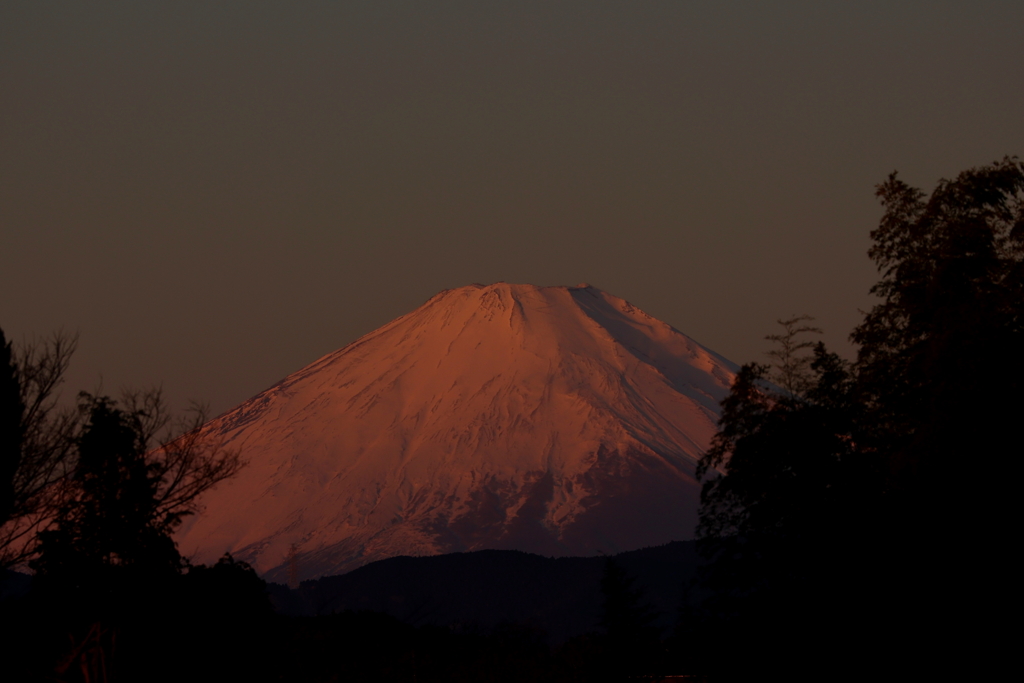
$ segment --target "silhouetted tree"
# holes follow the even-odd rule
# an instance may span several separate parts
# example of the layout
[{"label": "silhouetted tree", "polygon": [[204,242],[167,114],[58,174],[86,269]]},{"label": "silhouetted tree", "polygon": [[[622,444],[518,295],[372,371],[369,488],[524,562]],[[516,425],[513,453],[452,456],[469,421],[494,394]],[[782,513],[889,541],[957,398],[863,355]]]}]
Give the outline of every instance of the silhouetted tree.
[{"label": "silhouetted tree", "polygon": [[84,431],[78,439],[77,460],[72,480],[76,493],[60,510],[56,527],[40,533],[40,558],[33,561],[32,567],[46,578],[60,577],[84,588],[90,586],[107,568],[138,570],[147,575],[179,572],[182,561],[169,534],[180,521],[180,515],[159,510],[157,496],[161,480],[156,467],[147,460],[147,446],[143,433],[143,415],[121,411],[109,398],[83,395],[82,409],[88,416]]},{"label": "silhouetted tree", "polygon": [[704,479],[698,528],[699,548],[708,563],[703,572],[705,585],[715,592],[711,611],[721,630],[728,633],[735,666],[753,665],[789,668],[813,666],[818,656],[797,655],[796,644],[823,655],[830,649],[827,640],[850,638],[847,628],[822,611],[852,607],[850,598],[864,585],[849,583],[862,561],[850,549],[861,547],[870,530],[880,494],[875,456],[859,449],[859,413],[853,377],[847,364],[819,343],[805,377],[790,386],[803,389],[795,393],[767,382],[769,367],[755,364],[742,367],[727,398],[723,402],[719,431],[697,470]]},{"label": "silhouetted tree", "polygon": [[1009,474],[1020,454],[1019,422],[1024,402],[1024,173],[1024,163],[1008,158],[988,166],[966,170],[952,180],[941,180],[930,196],[891,175],[876,191],[885,209],[870,255],[883,275],[872,291],[881,298],[851,335],[859,346],[858,379],[867,411],[865,442],[883,454],[888,464],[890,497],[888,535],[891,560],[891,627],[904,640],[912,639],[920,656],[973,668],[996,657],[1008,646],[1001,630],[991,627],[990,607],[1001,603],[1016,581],[1008,540],[1015,531],[1016,478]]},{"label": "silhouetted tree", "polygon": [[[191,579],[181,574],[190,568],[179,554],[171,535],[183,517],[195,509],[196,497],[236,471],[241,465],[237,454],[222,449],[195,429],[171,441],[159,437],[172,427],[158,391],[127,393],[120,403],[106,397],[81,394],[82,427],[73,440],[73,468],[63,483],[65,494],[51,524],[39,534],[38,555],[29,563],[36,572],[26,612],[46,617],[35,622],[40,650],[22,664],[36,676],[52,670],[65,677],[80,669],[94,677],[94,665],[101,661],[107,676],[128,680],[178,680],[189,671],[161,662],[170,658],[196,666],[198,662],[174,650],[196,651],[197,621],[223,624],[222,642],[239,644],[236,632],[248,632],[251,614],[238,615],[234,620],[213,608],[226,603],[211,599],[200,567]],[[216,568],[216,577],[228,573],[237,584],[262,583],[247,567]],[[192,593],[206,593],[203,601],[189,599]],[[248,648],[236,648],[224,656],[234,656]]]},{"label": "silhouetted tree", "polygon": [[46,339],[15,347],[5,340],[0,330],[0,569],[23,562],[35,554],[35,534],[51,520],[60,504],[64,490],[60,485],[69,473],[74,450],[74,435],[78,422],[76,412],[58,407],[57,392],[76,346],[76,338],[60,331]]},{"label": "silhouetted tree", "polygon": [[1012,158],[941,181],[930,197],[892,176],[877,189],[885,210],[870,253],[883,275],[872,291],[882,298],[851,336],[860,349],[853,368],[817,344],[807,375],[786,359],[802,346],[794,338],[800,318],[783,321],[786,333],[774,336],[776,371],[755,363],[743,367],[723,405],[719,431],[697,470],[705,480],[698,532],[707,559],[706,585],[715,590],[711,612],[742,657],[786,668],[807,663],[807,651],[869,666],[898,655],[905,666],[953,669],[979,666],[1008,645],[988,623],[986,611],[1010,590],[1008,543],[1014,496],[1005,469],[1019,451],[1017,435],[1024,375],[1024,169]]},{"label": "silhouetted tree", "polygon": [[0,527],[10,519],[14,508],[14,480],[20,465],[23,438],[22,419],[24,412],[17,372],[13,361],[11,345],[6,339],[0,328]]},{"label": "silhouetted tree", "polygon": [[197,565],[189,568],[185,585],[197,611],[208,610],[225,614],[238,621],[257,621],[269,615],[271,611],[266,582],[258,576],[254,569],[247,563],[236,560],[227,552],[213,565]]},{"label": "silhouetted tree", "polygon": [[770,379],[785,391],[789,397],[799,396],[810,389],[814,380],[810,370],[810,366],[814,358],[813,354],[806,351],[815,349],[815,342],[800,336],[809,333],[822,334],[822,329],[802,323],[813,321],[813,317],[807,314],[777,321],[784,330],[783,334],[767,335],[766,339],[775,343],[776,347],[771,349],[766,353],[772,360]]},{"label": "silhouetted tree", "polygon": [[178,604],[167,607],[168,616],[177,616],[177,623],[172,623],[173,629],[167,629],[166,642],[175,644],[180,660],[177,667],[178,675],[169,677],[170,680],[183,680],[191,676],[197,667],[201,667],[206,677],[212,679],[264,680],[270,678],[267,663],[273,659],[271,649],[284,647],[281,642],[275,642],[271,624],[273,615],[266,584],[247,563],[238,561],[226,554],[214,564],[189,567],[178,588]]},{"label": "silhouetted tree", "polygon": [[883,276],[871,291],[882,298],[851,335],[859,347],[858,370],[879,445],[889,453],[896,485],[923,494],[959,477],[965,458],[983,456],[988,463],[1004,462],[1019,450],[1014,424],[1019,418],[1024,377],[1024,244],[1024,164],[1009,158],[989,166],[967,170],[952,180],[941,180],[930,197],[892,175],[876,190],[885,210],[870,253]]},{"label": "silhouetted tree", "polygon": [[154,448],[156,436],[169,422],[159,391],[127,393],[123,410],[112,399],[82,394],[81,411],[87,416],[84,428],[77,440],[77,458],[70,482],[71,494],[58,513],[55,527],[40,533],[40,555],[31,566],[45,578],[61,577],[79,584],[87,583],[112,568],[150,575],[179,572],[183,565],[170,535],[186,515],[194,511],[196,497],[220,481],[233,475],[240,466],[239,456],[204,441],[197,426],[183,436]]}]

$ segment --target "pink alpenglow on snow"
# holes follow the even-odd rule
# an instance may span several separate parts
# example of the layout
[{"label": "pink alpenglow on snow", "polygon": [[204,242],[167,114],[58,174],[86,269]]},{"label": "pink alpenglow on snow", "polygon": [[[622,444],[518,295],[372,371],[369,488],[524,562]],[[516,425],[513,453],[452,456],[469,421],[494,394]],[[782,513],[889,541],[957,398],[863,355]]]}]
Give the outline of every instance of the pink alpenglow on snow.
[{"label": "pink alpenglow on snow", "polygon": [[208,424],[204,429],[240,453],[247,464],[240,473],[205,496],[203,513],[186,520],[176,537],[182,553],[200,562],[213,562],[227,550],[274,581],[339,574],[375,560],[401,555],[426,555],[491,548],[514,549],[555,556],[613,553],[693,537],[700,490],[693,468],[715,433],[720,401],[729,389],[737,366],[623,300],[593,287],[544,287],[498,283],[443,291],[415,310],[315,362]]}]

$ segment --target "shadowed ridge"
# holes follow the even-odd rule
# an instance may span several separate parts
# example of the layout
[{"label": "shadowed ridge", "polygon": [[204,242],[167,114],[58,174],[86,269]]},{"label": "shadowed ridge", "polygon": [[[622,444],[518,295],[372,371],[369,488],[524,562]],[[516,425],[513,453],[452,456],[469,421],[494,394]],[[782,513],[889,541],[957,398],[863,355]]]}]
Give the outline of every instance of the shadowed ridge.
[{"label": "shadowed ridge", "polygon": [[[272,596],[280,611],[294,615],[330,614],[350,610],[369,610],[387,613],[409,624],[473,624],[486,630],[502,623],[528,624],[546,631],[554,644],[598,628],[603,598],[600,584],[607,556],[553,558],[514,550],[483,550],[426,557],[399,556],[371,563],[346,574],[303,582],[299,590],[288,591],[283,585],[272,586]],[[614,556],[639,583],[660,614],[656,625],[667,630],[673,624],[684,584],[695,575],[700,561],[693,541],[644,548]]]}]

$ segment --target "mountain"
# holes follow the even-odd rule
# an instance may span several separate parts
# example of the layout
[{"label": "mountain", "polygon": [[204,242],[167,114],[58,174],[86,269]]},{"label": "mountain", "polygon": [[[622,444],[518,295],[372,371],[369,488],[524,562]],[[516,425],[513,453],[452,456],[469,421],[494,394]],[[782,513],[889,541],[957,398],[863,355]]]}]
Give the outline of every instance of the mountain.
[{"label": "mountain", "polygon": [[247,464],[239,474],[205,495],[203,513],[187,519],[176,536],[181,552],[199,562],[211,562],[228,550],[273,581],[338,574],[382,558],[488,549],[512,549],[552,556],[608,554],[692,538],[700,494],[693,468],[714,435],[719,402],[729,388],[737,366],[623,300],[590,286],[544,287],[501,283],[444,290],[416,309],[288,377],[203,427],[207,436],[241,452]]},{"label": "mountain", "polygon": [[[280,584],[268,584],[277,611],[294,617],[365,610],[389,614],[404,623],[414,625],[467,626],[492,629],[502,624],[528,625],[543,630],[555,644],[590,631],[598,631],[604,597],[600,585],[609,557],[571,557],[549,558],[513,550],[484,550],[427,557],[397,557],[373,562],[341,576],[330,576],[304,583],[293,591]],[[642,593],[641,602],[649,604],[658,615],[654,623],[666,633],[676,621],[685,585],[693,597],[704,596],[688,582],[696,577],[700,560],[693,540],[626,552],[613,557]]]}]

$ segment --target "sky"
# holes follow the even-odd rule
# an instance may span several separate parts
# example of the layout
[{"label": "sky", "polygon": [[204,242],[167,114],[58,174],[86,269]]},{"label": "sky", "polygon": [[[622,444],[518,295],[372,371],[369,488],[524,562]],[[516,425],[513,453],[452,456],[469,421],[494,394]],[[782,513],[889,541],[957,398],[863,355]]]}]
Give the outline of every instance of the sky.
[{"label": "sky", "polygon": [[779,317],[813,314],[829,346],[852,358],[848,334],[873,301],[868,291],[878,276],[866,253],[881,213],[873,188],[892,172],[929,192],[939,179],[1024,151],[1024,4],[1018,1],[790,2],[475,2],[147,1],[91,3],[6,0],[0,4],[0,328],[18,343],[64,329],[80,336],[65,388],[117,394],[124,387],[162,386],[174,409],[194,399],[221,413],[306,365],[418,306],[438,291],[474,283],[591,284],[627,300],[737,363],[762,359]]}]

